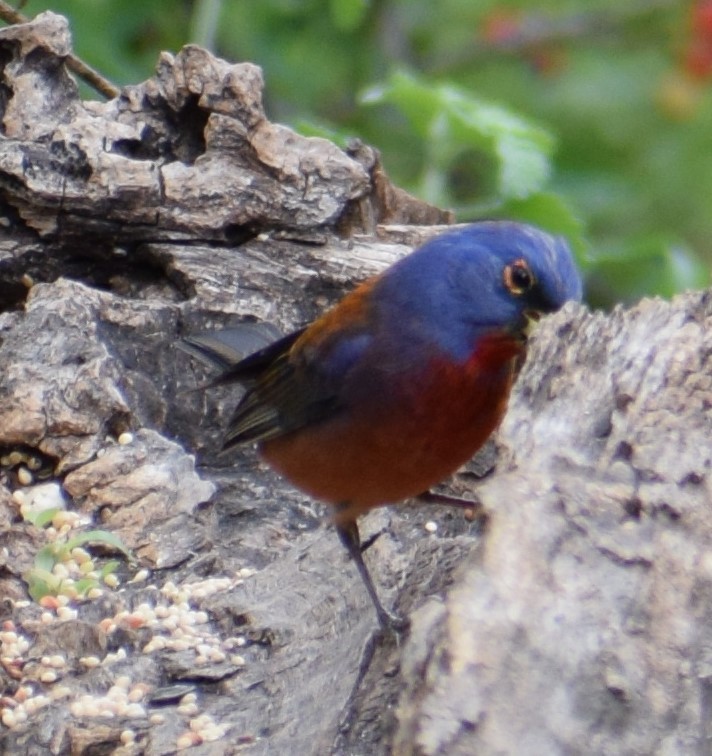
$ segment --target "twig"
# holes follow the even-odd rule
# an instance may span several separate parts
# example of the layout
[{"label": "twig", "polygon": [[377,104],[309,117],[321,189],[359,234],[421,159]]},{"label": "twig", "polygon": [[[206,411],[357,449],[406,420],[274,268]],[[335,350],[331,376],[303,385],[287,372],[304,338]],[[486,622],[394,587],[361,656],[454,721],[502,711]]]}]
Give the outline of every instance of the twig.
[{"label": "twig", "polygon": [[71,53],[66,60],[66,66],[86,83],[108,99],[112,99],[119,96],[120,92],[119,88],[79,58]]},{"label": "twig", "polygon": [[[86,83],[108,99],[116,98],[120,93],[120,89],[87,64],[72,53],[66,57],[65,62],[68,69],[74,73]],[[30,19],[19,12],[3,0],[0,0],[0,19],[10,25],[29,23]]]}]

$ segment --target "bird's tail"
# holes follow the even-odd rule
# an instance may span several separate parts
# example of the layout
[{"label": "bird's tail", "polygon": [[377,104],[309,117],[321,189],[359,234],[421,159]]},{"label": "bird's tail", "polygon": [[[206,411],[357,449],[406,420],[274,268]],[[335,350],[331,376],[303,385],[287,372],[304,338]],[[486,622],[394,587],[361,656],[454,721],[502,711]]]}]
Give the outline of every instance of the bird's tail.
[{"label": "bird's tail", "polygon": [[177,348],[191,355],[207,366],[217,368],[222,372],[228,370],[236,365],[246,356],[257,352],[276,340],[282,335],[276,327],[268,323],[259,323],[246,323],[233,327],[221,330],[209,331],[185,337],[176,343]]}]

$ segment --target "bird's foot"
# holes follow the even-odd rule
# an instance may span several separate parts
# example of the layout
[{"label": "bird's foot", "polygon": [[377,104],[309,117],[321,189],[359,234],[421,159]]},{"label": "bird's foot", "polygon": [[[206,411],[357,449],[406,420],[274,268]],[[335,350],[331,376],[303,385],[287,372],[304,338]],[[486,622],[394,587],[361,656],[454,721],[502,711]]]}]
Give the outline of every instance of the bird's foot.
[{"label": "bird's foot", "polygon": [[472,522],[478,520],[484,521],[488,518],[481,502],[476,499],[467,499],[438,493],[428,490],[418,495],[416,498],[425,503],[437,504],[449,506],[456,506],[462,508],[465,519]]},{"label": "bird's foot", "polygon": [[399,635],[407,631],[410,626],[410,619],[396,615],[388,611],[382,606],[376,608],[379,625],[382,631],[394,634]]}]

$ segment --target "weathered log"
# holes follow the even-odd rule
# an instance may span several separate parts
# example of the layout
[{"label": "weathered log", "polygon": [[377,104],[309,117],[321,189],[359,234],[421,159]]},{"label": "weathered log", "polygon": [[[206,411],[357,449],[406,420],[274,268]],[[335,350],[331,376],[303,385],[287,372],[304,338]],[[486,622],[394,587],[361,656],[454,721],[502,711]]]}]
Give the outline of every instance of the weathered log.
[{"label": "weathered log", "polygon": [[[601,752],[705,752],[709,749],[707,671],[711,461],[710,294],[695,294],[602,316],[573,306],[541,323],[480,484],[467,468],[450,485],[457,494],[476,492],[490,515],[484,531],[449,510],[411,504],[365,517],[365,536],[382,532],[366,555],[385,600],[413,617],[412,632],[402,645],[376,636],[371,606],[319,507],[278,480],[248,450],[217,458],[222,426],[237,397],[227,389],[197,390],[207,373],[173,345],[182,334],[249,320],[268,320],[285,330],[308,321],[356,283],[409,251],[452,219],[390,185],[372,148],[360,144],[347,151],[269,122],[262,109],[262,74],[253,64],[230,65],[193,46],[161,58],[156,76],[107,103],[81,102],[62,64],[71,47],[64,19],[45,13],[33,22],[0,31],[3,88],[0,146],[0,465],[0,618],[5,621],[0,658],[0,749],[10,753],[168,753],[192,738],[202,753],[428,753],[570,752],[582,747]],[[120,538],[139,562],[120,566],[121,588],[73,604],[78,616],[27,600],[27,585],[49,533],[29,516],[48,499]],[[135,698],[135,708],[100,709],[124,688]],[[98,564],[113,550],[106,541],[90,548]],[[148,579],[128,583],[140,567],[150,570]],[[24,699],[48,696],[28,713]],[[47,665],[62,651],[66,665]]]},{"label": "weathered log", "polygon": [[709,651],[712,640],[712,528],[709,515],[712,487],[712,292],[681,295],[673,302],[645,301],[628,311],[618,309],[608,316],[581,312],[549,322],[551,338],[536,340],[499,437],[513,453],[513,469],[487,482],[477,491],[491,515],[482,545],[462,566],[458,583],[444,601],[423,606],[403,658],[404,690],[399,710],[398,753],[668,753],[704,753],[710,751],[709,696]]}]

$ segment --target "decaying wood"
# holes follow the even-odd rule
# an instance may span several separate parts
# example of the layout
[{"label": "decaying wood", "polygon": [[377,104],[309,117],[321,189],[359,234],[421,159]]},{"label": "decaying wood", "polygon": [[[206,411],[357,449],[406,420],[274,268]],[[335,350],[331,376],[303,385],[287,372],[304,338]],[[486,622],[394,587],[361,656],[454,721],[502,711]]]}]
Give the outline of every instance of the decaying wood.
[{"label": "decaying wood", "polygon": [[102,242],[189,239],[237,242],[274,229],[309,232],[332,228],[341,222],[371,232],[377,222],[394,219],[400,222],[446,222],[450,216],[389,187],[374,150],[355,143],[350,155],[323,139],[307,138],[267,119],[262,106],[262,70],[249,63],[231,65],[192,45],[175,55],[162,54],[155,77],[140,85],[124,88],[120,96],[106,103],[81,103],[61,61],[71,52],[65,20],[47,12],[30,24],[0,30],[0,42],[9,58],[3,66],[9,93],[5,98],[0,176],[8,200],[26,226],[42,236],[64,239],[91,234]]},{"label": "decaying wood", "polygon": [[431,602],[421,609],[403,659],[404,690],[399,711],[398,753],[569,753],[584,750],[596,753],[704,753],[710,750],[709,693],[709,651],[712,640],[712,528],[709,515],[712,486],[712,291],[678,297],[673,303],[646,300],[629,311],[617,310],[609,316],[580,312],[550,322],[552,339],[537,339],[499,438],[514,454],[515,469],[486,483],[478,491],[491,516],[481,547],[461,566],[460,579],[443,604]]},{"label": "decaying wood", "polygon": [[[119,89],[105,78],[97,71],[76,56],[70,53],[65,58],[65,65],[70,71],[91,87],[108,99],[116,97],[120,94]],[[22,14],[14,7],[5,2],[0,0],[0,18],[4,23],[12,25],[25,25],[29,23],[30,19]]]},{"label": "decaying wood", "polygon": [[[0,31],[3,88],[0,145],[0,617],[5,635],[0,653],[0,710],[16,712],[23,697],[45,694],[48,700],[25,720],[0,724],[0,750],[10,753],[169,753],[192,738],[197,753],[474,753],[563,753],[585,748],[606,753],[709,751],[710,473],[712,466],[712,296],[708,293],[650,302],[606,316],[572,306],[541,324],[498,439],[481,471],[465,468],[450,485],[457,494],[477,492],[489,515],[484,531],[450,510],[412,505],[377,511],[364,519],[364,537],[380,534],[366,554],[386,603],[413,617],[412,632],[401,644],[374,635],[374,613],[319,506],[279,481],[248,449],[218,458],[221,428],[237,396],[226,389],[196,390],[209,376],[173,345],[182,334],[248,320],[268,320],[285,330],[310,320],[356,282],[380,270],[452,219],[390,185],[373,149],[357,143],[345,152],[325,140],[304,138],[268,120],[262,108],[262,72],[251,64],[230,65],[193,46],[160,59],[156,76],[106,103],[82,102],[62,63],[71,50],[65,21],[46,13],[33,22]],[[49,534],[26,516],[27,508],[52,495],[105,531],[118,535],[136,559],[120,566],[121,587],[75,605],[77,617],[29,600],[24,582]],[[120,685],[138,691],[139,708],[109,718],[76,706],[84,693],[97,700]],[[173,612],[182,621],[183,643],[158,643],[173,636],[164,620]],[[195,741],[196,718],[203,714],[218,726]],[[28,643],[22,655],[8,655],[13,632]],[[99,562],[113,555],[106,543],[90,547]],[[61,652],[66,663],[50,670],[46,662]],[[141,568],[149,569],[148,579],[130,582]],[[429,536],[422,525],[429,519],[439,527]],[[20,470],[32,460],[34,480]]]}]

